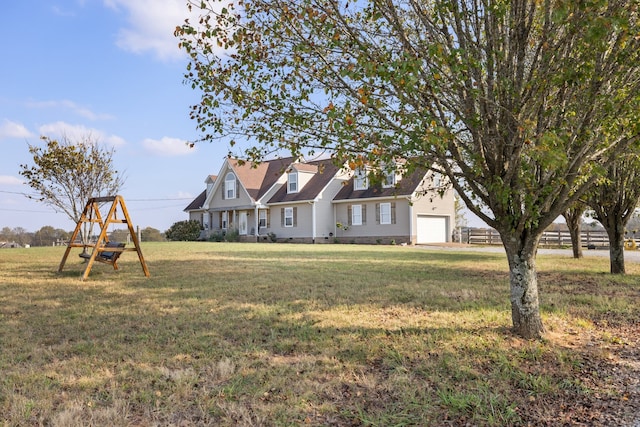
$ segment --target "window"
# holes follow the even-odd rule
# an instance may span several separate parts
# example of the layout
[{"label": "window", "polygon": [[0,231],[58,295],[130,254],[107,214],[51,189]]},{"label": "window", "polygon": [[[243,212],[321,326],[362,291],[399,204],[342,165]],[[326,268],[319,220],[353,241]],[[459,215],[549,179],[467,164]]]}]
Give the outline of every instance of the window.
[{"label": "window", "polygon": [[442,175],[439,173],[434,173],[433,178],[433,185],[436,189],[441,187],[442,183]]},{"label": "window", "polygon": [[391,171],[385,171],[385,173],[383,181],[383,187],[387,188],[389,187],[393,187],[396,183],[396,175],[395,170],[392,169]]},{"label": "window", "polygon": [[226,199],[234,199],[237,197],[236,192],[236,179],[235,175],[231,172],[230,172],[226,175],[225,180],[225,186],[224,195]]},{"label": "window", "polygon": [[288,174],[288,193],[297,193],[298,191],[298,176],[297,172],[292,172]]},{"label": "window", "polygon": [[265,210],[260,210],[259,213],[259,228],[266,228],[267,226],[267,211]]},{"label": "window", "polygon": [[227,228],[228,219],[228,215],[227,211],[223,211],[222,213],[221,211],[221,222],[220,220],[222,230],[226,230]]},{"label": "window", "polygon": [[362,205],[352,205],[351,208],[351,224],[354,225],[362,225],[363,223],[363,214]]},{"label": "window", "polygon": [[379,206],[379,223],[382,224],[392,224],[392,208],[391,203],[380,203]]},{"label": "window", "polygon": [[368,181],[366,171],[361,169],[357,169],[355,172],[354,179],[354,190],[364,190],[368,189]]},{"label": "window", "polygon": [[284,208],[284,227],[293,227],[294,225],[294,209],[290,207],[286,207],[288,208]]}]

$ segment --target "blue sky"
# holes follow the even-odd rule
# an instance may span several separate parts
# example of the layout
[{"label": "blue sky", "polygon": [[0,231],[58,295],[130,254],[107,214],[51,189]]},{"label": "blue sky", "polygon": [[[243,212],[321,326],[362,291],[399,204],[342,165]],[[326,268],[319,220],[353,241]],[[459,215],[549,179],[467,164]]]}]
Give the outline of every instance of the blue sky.
[{"label": "blue sky", "polygon": [[[124,173],[126,180],[122,193],[134,225],[166,230],[176,221],[187,219],[184,207],[205,188],[204,179],[210,174],[217,174],[229,149],[225,142],[216,144],[202,143],[191,149],[185,143],[198,137],[194,122],[189,119],[189,107],[199,101],[199,93],[182,83],[188,58],[178,48],[178,40],[172,35],[176,26],[182,24],[189,13],[184,0],[22,0],[4,2],[0,9],[0,37],[2,41],[0,68],[0,227],[21,228],[34,232],[47,225],[71,231],[75,225],[69,218],[44,204],[25,198],[24,193],[32,193],[19,174],[21,164],[31,164],[28,145],[42,145],[41,134],[55,139],[63,135],[73,140],[89,134],[106,147],[113,147],[115,168]],[[467,212],[471,225],[477,225],[474,216]]]},{"label": "blue sky", "polygon": [[117,170],[125,172],[126,181],[122,192],[134,224],[143,228],[149,226],[164,231],[173,223],[188,218],[182,209],[205,188],[204,180],[208,174],[216,174],[229,148],[224,144],[201,144],[190,150],[184,142],[197,138],[195,123],[189,119],[189,107],[198,101],[199,94],[183,83],[183,75],[187,62],[186,56],[178,48],[178,40],[173,37],[173,30],[189,15],[184,0],[21,0],[4,2],[0,9],[0,36],[2,40],[0,74],[0,227],[22,227],[29,231],[36,231],[46,224],[71,231],[75,224],[64,215],[43,204],[28,199],[22,194],[31,192],[20,177],[20,164],[30,164],[32,159],[28,151],[28,144],[41,145],[40,134],[55,138],[65,134],[71,139],[90,134],[107,147],[115,147],[114,163]]}]

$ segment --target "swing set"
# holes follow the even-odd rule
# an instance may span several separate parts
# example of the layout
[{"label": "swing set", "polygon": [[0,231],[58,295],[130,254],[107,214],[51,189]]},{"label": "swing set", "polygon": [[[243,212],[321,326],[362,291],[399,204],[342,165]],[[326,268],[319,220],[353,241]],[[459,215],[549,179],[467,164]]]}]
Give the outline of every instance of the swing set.
[{"label": "swing set", "polygon": [[[112,265],[114,270],[118,270],[117,260],[124,251],[136,251],[145,276],[150,277],[148,269],[140,248],[140,244],[127,210],[122,196],[117,196],[99,197],[89,199],[70,239],[58,269],[58,273],[62,271],[71,249],[75,247],[83,248],[83,252],[79,256],[88,260],[85,270],[82,276],[82,280],[86,280],[95,261]],[[134,247],[126,248],[126,243],[116,242],[110,242],[107,233],[109,225],[117,223],[127,225]],[[83,243],[75,243],[79,233],[84,223],[98,224],[100,228],[100,233],[94,245]],[[105,218],[100,214],[99,204],[113,202]],[[118,207],[120,207],[122,217],[118,218]],[[88,247],[92,247],[91,253],[85,252]]]}]

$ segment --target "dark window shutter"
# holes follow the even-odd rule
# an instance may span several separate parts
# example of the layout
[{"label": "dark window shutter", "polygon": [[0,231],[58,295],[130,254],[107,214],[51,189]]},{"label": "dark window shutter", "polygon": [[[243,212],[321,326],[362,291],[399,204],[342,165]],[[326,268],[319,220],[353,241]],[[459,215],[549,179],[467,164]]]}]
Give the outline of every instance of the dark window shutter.
[{"label": "dark window shutter", "polygon": [[376,203],[375,205],[376,215],[376,224],[380,224],[380,203]]},{"label": "dark window shutter", "polygon": [[366,225],[366,204],[362,204],[364,205],[361,205],[361,209],[362,225]]},{"label": "dark window shutter", "polygon": [[348,205],[348,219],[347,223],[348,225],[352,225],[352,205]]},{"label": "dark window shutter", "polygon": [[294,207],[293,210],[293,227],[296,227],[297,225],[297,207]]},{"label": "dark window shutter", "polygon": [[225,181],[222,181],[221,185],[222,191],[222,198],[223,200],[226,199],[226,192],[225,185]]},{"label": "dark window shutter", "polygon": [[239,183],[237,178],[236,177],[235,184],[235,198],[239,198]]},{"label": "dark window shutter", "polygon": [[391,213],[391,224],[395,224],[396,222],[396,203],[394,202],[392,202],[390,207]]},{"label": "dark window shutter", "polygon": [[285,209],[283,208],[281,208],[281,227],[284,227],[285,223]]}]

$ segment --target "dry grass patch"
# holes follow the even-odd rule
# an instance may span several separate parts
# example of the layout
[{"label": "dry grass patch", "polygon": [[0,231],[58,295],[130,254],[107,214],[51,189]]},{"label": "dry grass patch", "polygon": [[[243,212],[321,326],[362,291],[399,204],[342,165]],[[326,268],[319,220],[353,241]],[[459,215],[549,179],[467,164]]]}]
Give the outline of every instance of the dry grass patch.
[{"label": "dry grass patch", "polygon": [[[550,334],[545,341],[527,342],[510,335],[507,264],[501,254],[449,252],[386,246],[189,243],[144,244],[143,248],[152,276],[145,279],[135,256],[122,256],[119,273],[105,266],[95,266],[88,281],[79,281],[84,265],[69,261],[63,275],[55,272],[63,251],[60,247],[3,251],[0,255],[0,371],[0,419],[5,426],[40,425],[229,425],[259,426],[310,425],[543,425],[622,422],[632,418],[627,409],[638,403],[638,392],[632,388],[632,344],[637,331],[640,298],[637,285],[638,265],[630,265],[627,277],[608,276],[608,260],[576,260],[539,257],[543,317]],[[628,373],[628,386],[614,379],[613,371]]]}]

